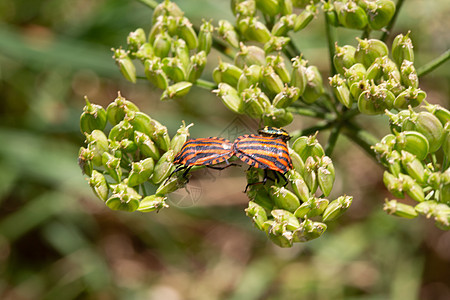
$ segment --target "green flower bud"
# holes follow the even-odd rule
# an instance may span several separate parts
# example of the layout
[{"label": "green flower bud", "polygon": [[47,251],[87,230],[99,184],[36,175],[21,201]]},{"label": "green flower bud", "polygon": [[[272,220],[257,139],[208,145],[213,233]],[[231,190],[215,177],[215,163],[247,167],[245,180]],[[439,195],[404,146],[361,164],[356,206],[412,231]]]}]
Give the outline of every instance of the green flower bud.
[{"label": "green flower bud", "polygon": [[145,43],[146,43],[146,35],[143,29],[139,28],[134,31],[130,32],[127,38],[128,49],[134,56],[134,53],[138,51],[141,46]]},{"label": "green flower bud", "polygon": [[371,29],[375,30],[379,30],[388,25],[394,14],[396,9],[394,2],[389,0],[378,0],[374,2],[374,7],[369,7],[368,14],[368,23]]},{"label": "green flower bud", "polygon": [[300,225],[298,229],[294,231],[294,237],[293,235],[294,242],[306,242],[314,239],[319,237],[326,231],[327,227],[327,225],[323,223],[319,222],[315,222],[308,219],[305,219]]},{"label": "green flower bud", "polygon": [[415,68],[414,67],[413,62],[404,59],[400,67],[401,79],[401,83],[406,86],[411,87],[418,88],[419,83],[418,78],[418,76]]},{"label": "green flower bud", "polygon": [[172,52],[174,53],[174,57],[178,58],[178,59],[182,64],[185,70],[187,70],[190,63],[190,56],[189,49],[186,44],[186,42],[182,39],[174,39],[172,45]]},{"label": "green flower bud", "polygon": [[238,92],[241,93],[246,89],[255,86],[259,83],[261,76],[261,66],[257,65],[252,65],[249,67],[245,66],[237,84]]},{"label": "green flower bud", "polygon": [[207,21],[203,20],[202,24],[200,27],[198,38],[198,51],[203,51],[207,54],[210,52],[212,44],[212,34],[214,30],[214,28],[210,21]]},{"label": "green flower bud", "polygon": [[402,130],[411,130],[416,131],[420,133],[425,136],[429,143],[429,152],[432,153],[436,152],[440,147],[445,137],[443,128],[442,124],[438,118],[431,113],[423,111],[422,112],[411,114],[411,117],[403,122],[402,126]]},{"label": "green flower bud", "polygon": [[148,135],[139,131],[135,131],[134,134],[134,140],[139,149],[140,152],[146,157],[150,157],[154,159],[156,161],[159,159],[160,155],[159,151],[156,146],[154,142],[152,141]]},{"label": "green flower bud", "polygon": [[405,109],[409,107],[409,106],[414,107],[415,107],[421,104],[422,102],[426,97],[426,93],[420,89],[419,88],[409,87],[404,91],[399,94],[395,99],[393,104],[395,108],[400,109]]},{"label": "green flower bud", "polygon": [[334,183],[335,177],[335,171],[334,166],[331,159],[327,156],[323,156],[319,161],[317,172],[317,177],[319,186],[323,194],[327,197],[331,192]]},{"label": "green flower bud", "polygon": [[[153,123],[157,121],[152,120],[147,114],[140,112],[131,112],[127,117],[126,121],[130,124],[131,124],[134,131],[139,131],[151,137],[156,129],[154,124]],[[127,138],[131,136],[130,134]]]},{"label": "green flower bud", "polygon": [[139,206],[139,200],[143,197],[137,193],[133,188],[129,187],[124,183],[120,183],[115,185],[111,185],[112,191],[112,195],[106,200],[106,204],[110,209],[131,212],[135,211]]},{"label": "green flower bud", "polygon": [[264,113],[268,110],[271,104],[269,98],[257,87],[249,88],[244,90],[241,94],[243,102],[243,106],[244,112],[248,115],[253,118],[261,118]]},{"label": "green flower bud", "polygon": [[141,45],[141,46],[134,54],[134,56],[142,62],[145,62],[145,60],[150,59],[154,56],[154,52],[152,44],[148,43],[145,43]]},{"label": "green flower bud", "polygon": [[382,75],[383,75],[383,58],[385,57],[377,57],[368,69],[367,68],[365,79],[379,83],[380,83]]},{"label": "green flower bud", "polygon": [[299,94],[302,95],[305,91],[308,80],[307,74],[306,61],[297,56],[297,57],[293,58],[292,61],[292,68],[293,66],[291,78],[290,85],[293,86],[297,87],[299,90]]},{"label": "green flower bud", "polygon": [[191,22],[185,17],[181,17],[178,21],[177,28],[177,32],[178,36],[184,40],[190,50],[196,49],[198,46],[198,39]]},{"label": "green flower bud", "polygon": [[244,104],[242,99],[239,95],[236,89],[229,85],[229,84],[223,83],[218,84],[218,89],[212,91],[215,93],[219,96],[227,108],[236,113],[241,114],[243,113],[244,108]]},{"label": "green flower bud", "polygon": [[[240,16],[245,16],[243,17],[250,16],[254,16],[256,12],[256,1],[254,0],[245,0],[247,1],[241,0],[232,0],[232,8],[235,15]],[[237,2],[234,5],[233,2]]]},{"label": "green flower bud", "polygon": [[[272,29],[271,34],[274,36],[286,36],[288,32],[294,28],[294,25],[297,18],[297,14],[289,14],[281,17],[274,25]],[[286,1],[282,1],[280,2],[284,2]]]},{"label": "green flower bud", "polygon": [[217,29],[218,33],[228,44],[234,48],[238,48],[239,46],[239,37],[234,27],[229,21],[225,20],[219,20]]},{"label": "green flower bud", "polygon": [[396,177],[387,171],[385,171],[383,175],[383,182],[386,187],[393,196],[400,198],[404,198],[403,183],[400,179]]},{"label": "green flower bud", "polygon": [[167,87],[165,91],[163,93],[161,97],[162,101],[185,96],[190,90],[193,84],[192,82],[182,81],[181,81]]},{"label": "green flower bud", "polygon": [[266,212],[263,207],[252,201],[251,202],[250,200],[248,208],[244,211],[246,211],[247,216],[251,217],[255,225],[258,229],[263,230],[263,225],[267,220],[267,216]]},{"label": "green flower bud", "polygon": [[343,26],[347,28],[358,29],[362,29],[366,27],[368,23],[367,15],[363,8],[362,8],[352,1],[350,1],[338,6],[336,1],[335,5],[339,21]]},{"label": "green flower bud", "polygon": [[424,201],[424,192],[421,186],[417,183],[416,183],[414,179],[407,175],[403,174],[399,174],[399,178],[402,182],[404,191],[414,200],[418,202],[420,202]]},{"label": "green flower bud", "polygon": [[381,58],[382,64],[381,62],[383,78],[386,81],[394,81],[395,83],[400,82],[401,78],[400,72],[397,66],[389,57],[385,56]]},{"label": "green flower bud", "polygon": [[305,161],[305,168],[303,174],[301,174],[311,193],[311,195],[315,193],[318,187],[317,168],[318,167],[317,163],[312,156],[309,156]]},{"label": "green flower bud", "polygon": [[270,16],[274,16],[280,12],[280,3],[279,5],[280,0],[256,0],[256,7],[264,13]]},{"label": "green flower bud", "polygon": [[83,174],[90,176],[92,175],[93,167],[92,158],[93,160],[94,155],[93,151],[87,149],[83,147],[81,147],[79,151],[78,160],[78,164],[81,169]]},{"label": "green flower bud", "polygon": [[281,0],[280,2],[279,0],[280,9],[280,13],[283,17],[284,16],[292,14],[293,10],[293,1],[291,0]]},{"label": "green flower bud", "polygon": [[[450,230],[450,212],[448,211],[446,212],[439,212],[435,217],[435,224],[439,229],[444,230]],[[438,206],[444,206],[444,205],[448,208],[449,207],[444,204],[439,204]]]},{"label": "green flower bud", "polygon": [[111,129],[111,130],[108,137],[109,139],[115,141],[119,141],[123,139],[128,139],[133,136],[133,127],[129,122],[129,121],[125,119],[125,120],[121,121]]},{"label": "green flower bud", "polygon": [[185,186],[188,180],[187,178],[182,177],[176,178],[178,177],[173,177],[166,180],[157,188],[156,195],[166,195],[176,191],[177,190]]},{"label": "green flower bud", "polygon": [[412,206],[402,203],[396,201],[398,200],[391,200],[389,201],[386,199],[383,210],[387,212],[388,214],[393,215],[404,218],[412,219],[418,216],[418,214]]},{"label": "green flower bud", "polygon": [[105,134],[101,131],[96,129],[97,130],[93,130],[90,134],[86,134],[86,140],[88,144],[88,145],[87,149],[92,152],[92,163],[96,166],[101,166],[102,164],[102,155],[103,153],[108,151],[108,140]]},{"label": "green flower bud", "polygon": [[380,114],[384,113],[386,109],[392,109],[395,98],[394,94],[381,86],[372,85],[370,88],[361,93],[358,99],[358,107],[360,112],[364,114],[371,115]]},{"label": "green flower bud", "polygon": [[89,179],[89,184],[91,187],[95,195],[100,199],[104,201],[106,201],[108,197],[109,189],[108,185],[104,176],[99,172],[93,169],[92,174],[92,175]]},{"label": "green flower bud", "polygon": [[409,36],[410,31],[406,35],[400,34],[395,37],[392,44],[392,48],[391,50],[393,59],[396,64],[400,67],[405,59],[411,62],[414,62],[414,54],[412,42]]},{"label": "green flower bud", "polygon": [[282,91],[276,95],[274,99],[273,98],[273,103],[274,107],[279,108],[285,108],[291,105],[300,97],[299,90],[299,88],[295,87],[289,87],[286,85]]},{"label": "green flower bud", "polygon": [[297,196],[302,202],[307,202],[310,197],[310,195],[308,187],[305,182],[303,178],[298,171],[294,170],[290,170],[288,173],[288,177],[292,187],[292,189]]},{"label": "green flower bud", "polygon": [[256,41],[261,43],[265,43],[268,42],[271,36],[270,32],[266,26],[256,18],[251,17],[248,21],[249,21],[247,30],[243,31],[244,36],[249,40]]},{"label": "green flower bud", "polygon": [[276,224],[281,224],[283,228],[283,231],[292,231],[297,229],[300,225],[299,221],[298,220],[294,215],[294,214],[290,212],[283,209],[275,209],[271,211],[272,215]]},{"label": "green flower bud", "polygon": [[159,149],[160,149],[165,152],[169,150],[170,144],[170,139],[167,128],[168,127],[164,126],[157,121],[152,119],[150,127],[153,129],[151,139],[155,142]]},{"label": "green flower bud", "polygon": [[122,181],[122,171],[120,167],[120,158],[115,157],[109,153],[108,152],[104,152],[102,156],[102,163],[105,168],[108,172],[111,177],[118,183]]},{"label": "green flower bud", "polygon": [[303,101],[308,104],[314,103],[324,92],[324,90],[322,78],[320,73],[317,67],[315,66],[310,66],[306,68],[307,85],[302,95],[302,97]]},{"label": "green flower bud", "polygon": [[296,195],[294,193],[283,187],[279,187],[274,185],[275,186],[271,186],[270,191],[270,196],[273,201],[277,207],[284,209],[288,211],[293,212],[300,206],[300,202]]},{"label": "green flower bud", "polygon": [[153,43],[154,55],[159,56],[157,57],[163,58],[168,56],[172,46],[172,39],[169,35],[168,33],[164,32],[163,33],[156,35],[155,39]]},{"label": "green flower bud", "polygon": [[164,71],[163,71],[161,62],[159,58],[155,57],[155,58],[147,60],[144,63],[144,68],[145,74],[148,80],[158,88],[161,89],[165,90],[167,88],[168,84],[168,80],[167,76]]},{"label": "green flower bud", "polygon": [[242,42],[240,45],[240,51],[236,54],[235,59],[235,65],[243,70],[244,66],[258,65],[262,66],[266,63],[264,50],[256,46],[245,46]]},{"label": "green flower bud", "polygon": [[277,245],[283,248],[287,248],[292,247],[293,243],[293,239],[292,232],[290,231],[286,231],[283,225],[284,224],[277,223],[270,220],[264,223],[263,226],[270,240]]},{"label": "green flower bud", "polygon": [[429,104],[431,103],[425,103],[427,104],[423,107],[426,109],[435,116],[437,117],[443,126],[446,126],[446,123],[450,121],[450,111],[443,107],[439,105]]},{"label": "green flower bud", "polygon": [[174,168],[173,161],[175,154],[173,150],[168,150],[167,152],[163,154],[159,161],[155,165],[152,177],[150,179],[153,184],[158,185],[162,183],[170,174],[173,170]]},{"label": "green flower bud", "polygon": [[194,83],[199,79],[202,74],[207,62],[206,54],[204,51],[200,51],[200,52],[194,55],[190,58],[190,64],[188,70],[188,81]]},{"label": "green flower bud", "polygon": [[148,180],[152,173],[154,168],[154,161],[150,156],[149,158],[142,160],[138,162],[133,162],[131,171],[128,177],[128,186],[133,187],[142,184]]},{"label": "green flower bud", "polygon": [[279,93],[283,91],[284,86],[283,82],[278,74],[276,74],[273,68],[269,66],[265,66],[267,67],[262,67],[262,80],[263,86],[268,93],[270,95],[274,95]]},{"label": "green flower bud", "polygon": [[440,186],[439,191],[440,202],[442,202],[448,205],[450,205],[450,168],[448,168],[445,172],[441,174],[441,182]]},{"label": "green flower bud", "polygon": [[134,83],[136,82],[136,69],[130,57],[129,56],[129,51],[126,51],[122,49],[115,49],[113,48],[111,49],[114,53],[113,58],[118,66],[122,74],[125,78],[126,79],[131,82]]},{"label": "green flower bud", "polygon": [[[450,157],[450,122],[448,122],[449,126],[447,126],[443,129],[445,130],[444,134],[444,138],[442,146],[444,156],[447,160],[448,161]],[[447,167],[448,167],[448,163],[446,164],[444,164],[444,168]]]},{"label": "green flower bud", "polygon": [[137,106],[133,103],[132,102],[127,100],[123,97],[119,93],[117,98],[116,98],[114,102],[110,103],[107,108],[107,118],[108,120],[113,126],[118,124],[119,122],[123,120],[126,115],[127,114],[131,112],[138,112],[139,110]]},{"label": "green flower bud", "polygon": [[328,222],[336,219],[342,215],[350,206],[352,202],[353,198],[354,197],[348,196],[341,196],[335,200],[331,201],[325,210],[322,216],[322,221],[324,222]]},{"label": "green flower bud", "polygon": [[167,197],[156,195],[152,195],[146,197],[141,200],[139,206],[137,210],[141,212],[145,212],[158,211],[163,208],[170,207],[166,204],[165,200],[166,202]]},{"label": "green flower bud", "polygon": [[283,57],[279,54],[276,56],[272,56],[274,55],[268,56],[266,58],[267,64],[272,67],[275,71],[280,77],[284,83],[290,83],[291,78],[290,73],[285,64]]},{"label": "green flower bud", "polygon": [[366,69],[363,64],[359,63],[356,63],[348,69],[344,69],[344,75],[347,80],[347,84],[351,86],[353,83],[358,82],[358,83],[365,79],[366,73]]},{"label": "green flower bud", "polygon": [[346,83],[346,80],[342,78],[339,74],[329,78],[330,85],[332,86],[334,94],[340,103],[341,103],[348,108],[351,108],[353,104],[353,98],[351,94],[350,95],[350,90]]},{"label": "green flower bud", "polygon": [[178,6],[176,3],[166,0],[157,5],[153,12],[153,23],[155,23],[159,16],[170,16],[179,17],[183,16],[183,12]]},{"label": "green flower bud", "polygon": [[335,9],[334,4],[331,2],[324,2],[322,8],[322,9],[324,12],[328,23],[332,26],[336,27],[340,26],[336,10]]},{"label": "green flower bud", "polygon": [[387,152],[385,158],[385,165],[389,170],[389,171],[397,177],[400,172],[401,174],[401,157],[400,152],[395,150],[390,150],[392,151]]},{"label": "green flower bud", "polygon": [[429,152],[429,143],[424,135],[416,131],[403,131],[396,136],[396,140],[395,149],[400,152],[403,150],[408,152],[414,155],[421,161],[425,159]]},{"label": "green flower bud", "polygon": [[[399,113],[395,114],[391,113],[388,111],[384,112],[389,118],[389,122],[390,128],[392,133],[397,133],[402,131],[401,127],[403,122],[408,118],[409,118],[411,114],[410,110],[401,110]],[[395,143],[392,139],[392,135],[385,136],[387,137],[389,136],[389,141]]]},{"label": "green flower bud", "polygon": [[415,210],[420,214],[425,216],[428,218],[429,218],[436,213],[438,203],[437,202],[432,200],[427,200],[429,201],[424,201],[419,203],[415,206]]},{"label": "green flower bud", "polygon": [[333,63],[336,70],[339,74],[344,75],[345,71],[345,69],[348,69],[355,64],[355,60],[354,56],[355,54],[356,48],[350,45],[345,45],[341,47],[340,48],[336,42],[335,47],[335,54],[333,58]]},{"label": "green flower bud", "polygon": [[119,149],[123,150],[123,152],[129,153],[133,153],[138,149],[137,145],[133,140],[127,139],[123,139],[119,142],[118,147]]},{"label": "green flower bud", "polygon": [[299,208],[295,211],[294,215],[298,218],[305,219],[321,215],[323,213],[329,202],[327,199],[320,199],[315,197],[311,197],[305,202],[301,204]]},{"label": "green flower bud", "polygon": [[377,57],[383,57],[389,54],[388,48],[385,43],[379,40],[375,39],[361,39],[357,38],[359,43],[357,48],[355,52],[355,58],[356,62],[361,63],[367,68],[374,62]]},{"label": "green flower bud", "polygon": [[186,126],[183,120],[183,123],[177,131],[177,132],[173,138],[172,138],[169,149],[171,149],[176,153],[180,152],[180,151],[182,147],[189,137],[190,136],[189,132],[189,128],[195,124],[192,123]]},{"label": "green flower bud", "polygon": [[80,128],[82,133],[91,133],[94,129],[102,130],[106,127],[107,115],[105,110],[102,106],[90,103],[87,97],[85,97],[86,105],[83,109],[83,112],[80,117]]},{"label": "green flower bud", "polygon": [[285,46],[289,43],[290,39],[291,38],[280,36],[272,36],[266,44],[265,42],[264,49],[265,53],[270,53],[275,51],[279,52],[283,50]]},{"label": "green flower bud", "polygon": [[268,110],[264,116],[263,117],[263,124],[267,126],[278,127],[283,127],[289,125],[293,120],[293,114],[285,109],[283,108],[277,108],[273,106],[270,106]]},{"label": "green flower bud", "polygon": [[236,66],[232,64],[220,61],[219,65],[213,70],[213,77],[214,81],[218,84],[222,82],[226,83],[235,88],[237,87],[238,81],[241,76],[243,73],[242,69],[241,69]]},{"label": "green flower bud", "polygon": [[295,32],[304,29],[313,19],[316,15],[317,15],[318,11],[315,5],[307,5],[305,9],[298,15],[295,21],[294,26],[293,28]]},{"label": "green flower bud", "polygon": [[183,66],[181,62],[178,58],[174,57],[165,57],[162,61],[162,68],[166,75],[171,79],[176,82],[178,82],[186,80],[186,73]]},{"label": "green flower bud", "polygon": [[304,163],[302,159],[299,154],[292,149],[290,148],[288,148],[289,152],[289,156],[291,157],[292,163],[295,171],[299,172],[301,175],[304,171]]},{"label": "green flower bud", "polygon": [[303,161],[306,161],[307,158],[311,156],[314,157],[321,157],[325,155],[325,153],[322,147],[317,140],[315,135],[307,137],[305,136],[300,137],[294,141],[293,146],[292,144],[292,149],[299,154]]}]

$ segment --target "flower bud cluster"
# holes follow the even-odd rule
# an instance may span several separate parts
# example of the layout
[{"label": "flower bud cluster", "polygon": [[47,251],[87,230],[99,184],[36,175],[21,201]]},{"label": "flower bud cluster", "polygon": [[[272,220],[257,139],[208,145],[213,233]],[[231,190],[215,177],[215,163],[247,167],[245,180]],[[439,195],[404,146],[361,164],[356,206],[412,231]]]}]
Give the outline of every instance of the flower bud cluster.
[{"label": "flower bud cluster", "polygon": [[428,218],[434,218],[438,227],[445,230],[450,230],[450,133],[450,111],[438,105],[428,104],[423,107],[427,110],[416,112],[411,109],[401,111],[397,114],[388,112],[392,134],[387,135],[373,147],[380,161],[387,169],[384,174],[383,181],[388,190],[397,198],[404,198],[405,194],[419,203],[414,207],[392,200],[386,202],[385,209],[388,213],[403,217],[413,218],[420,214],[424,215]]},{"label": "flower bud cluster", "polygon": [[328,79],[338,101],[349,109],[355,104],[361,113],[370,115],[381,114],[387,109],[404,109],[410,106],[415,107],[421,104],[426,97],[426,93],[418,87],[419,83],[417,73],[413,65],[414,55],[410,38],[401,34],[394,39],[391,50],[392,60],[389,56],[389,49],[385,43],[376,39],[359,39],[357,48],[350,45],[340,47],[336,44],[336,52],[333,60],[334,66],[338,74]]},{"label": "flower bud cluster", "polygon": [[[174,169],[173,159],[189,136],[189,126],[183,124],[174,136],[170,138],[166,127],[146,114],[139,111],[137,106],[120,95],[105,109],[98,105],[91,104],[88,100],[80,121],[81,130],[86,137],[86,147],[80,147],[78,161],[83,173],[89,176],[89,183],[97,197],[104,201],[108,207],[114,210],[150,212],[166,207],[166,195],[185,185],[187,180],[184,176],[176,176],[166,180]],[[109,132],[104,131],[108,121],[112,127]],[[145,193],[147,188],[153,194],[149,196]]]},{"label": "flower bud cluster", "polygon": [[207,60],[207,56],[211,49],[213,38],[214,27],[210,21],[203,21],[197,34],[189,20],[175,3],[165,0],[155,8],[153,15],[153,25],[148,36],[141,27],[129,33],[127,40],[127,50],[121,49],[113,49],[114,53],[113,57],[125,78],[134,83],[136,79],[136,68],[132,60],[137,60],[141,62],[144,68],[146,78],[154,85],[160,89],[164,90],[160,100],[165,100],[186,95],[192,86],[200,77],[205,67]]},{"label": "flower bud cluster", "polygon": [[277,127],[282,127],[291,123],[293,119],[293,114],[285,109],[299,99],[304,102],[310,104],[316,101],[324,92],[322,78],[316,66],[307,66],[307,61],[298,57],[293,58],[291,63],[287,62],[280,53],[276,55],[267,55],[262,48],[253,45],[247,46],[241,43],[240,50],[235,57],[234,64],[224,62],[220,62],[213,72],[213,78],[219,88],[213,91],[219,96],[224,104],[235,113],[244,114],[256,119],[262,120],[265,125]]},{"label": "flower bud cluster", "polygon": [[331,201],[325,198],[330,195],[335,178],[334,166],[330,158],[324,154],[324,150],[314,136],[302,136],[295,141],[289,150],[293,165],[293,169],[284,174],[288,182],[279,181],[270,186],[260,184],[265,175],[263,170],[253,168],[247,171],[247,179],[249,186],[247,193],[250,200],[246,213],[251,218],[258,229],[265,231],[271,241],[281,247],[291,247],[293,243],[304,242],[320,237],[327,228],[327,223],[336,219],[346,211],[353,201],[351,196],[341,196]]},{"label": "flower bud cluster", "polygon": [[390,0],[342,0],[340,1],[328,1],[324,3],[323,8],[329,23],[335,26],[342,26],[347,28],[363,30],[380,30],[388,25],[395,13],[396,7],[394,2]]}]

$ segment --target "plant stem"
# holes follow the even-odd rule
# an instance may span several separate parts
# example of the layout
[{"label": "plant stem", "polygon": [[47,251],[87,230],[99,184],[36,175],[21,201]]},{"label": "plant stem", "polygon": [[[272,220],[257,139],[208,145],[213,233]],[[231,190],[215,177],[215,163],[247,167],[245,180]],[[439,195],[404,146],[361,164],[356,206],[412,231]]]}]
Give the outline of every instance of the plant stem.
[{"label": "plant stem", "polygon": [[304,116],[328,120],[333,120],[334,115],[329,113],[326,113],[311,109],[312,108],[296,107],[287,107],[286,110],[293,113]]},{"label": "plant stem", "polygon": [[290,39],[287,45],[283,50],[283,53],[290,59],[291,59],[297,56],[301,56],[301,52],[299,50],[292,41],[292,39]]},{"label": "plant stem", "polygon": [[399,13],[404,2],[404,0],[398,0],[396,4],[396,9],[394,15],[389,23],[386,27],[384,32],[381,38],[382,41],[385,42],[389,36],[398,16]]},{"label": "plant stem", "polygon": [[376,154],[371,147],[380,141],[377,138],[367,131],[362,129],[357,125],[352,122],[348,122],[343,126],[342,130],[344,134],[357,144],[370,156],[376,161],[378,162]]},{"label": "plant stem", "polygon": [[295,140],[297,137],[310,135],[314,134],[318,131],[324,130],[329,128],[333,126],[335,123],[331,121],[331,122],[322,121],[317,123],[315,125],[302,130],[292,133],[292,140]]},{"label": "plant stem", "polygon": [[419,77],[427,74],[435,69],[450,59],[450,48],[438,57],[434,59],[433,60],[417,69],[417,74]]},{"label": "plant stem", "polygon": [[155,9],[156,7],[159,3],[157,1],[151,0],[136,0],[142,3],[152,9]]},{"label": "plant stem", "polygon": [[330,65],[331,76],[332,76],[336,74],[336,70],[334,65],[333,60],[335,53],[335,43],[337,42],[337,38],[336,31],[332,25],[331,25],[326,12],[324,12],[325,20],[325,28],[328,46]]},{"label": "plant stem", "polygon": [[330,156],[331,156],[332,153],[336,144],[338,138],[340,134],[340,131],[342,127],[342,122],[338,122],[334,124],[336,125],[332,127],[328,141],[325,148],[325,155]]},{"label": "plant stem", "polygon": [[202,79],[198,79],[194,84],[199,87],[202,88],[209,90],[213,90],[213,89],[217,88],[217,84],[213,82]]}]

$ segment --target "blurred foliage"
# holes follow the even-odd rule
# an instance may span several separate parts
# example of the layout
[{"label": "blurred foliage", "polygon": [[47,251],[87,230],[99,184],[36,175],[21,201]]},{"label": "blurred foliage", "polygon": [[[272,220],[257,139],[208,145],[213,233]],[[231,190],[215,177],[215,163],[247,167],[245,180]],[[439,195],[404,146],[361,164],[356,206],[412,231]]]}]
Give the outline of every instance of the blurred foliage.
[{"label": "blurred foliage", "polygon": [[[128,32],[139,26],[150,26],[152,12],[137,1],[115,0],[108,1],[64,0],[29,1],[21,0],[1,0],[0,8],[0,166],[0,299],[446,299],[450,298],[450,233],[440,231],[424,219],[413,222],[387,216],[382,211],[385,189],[381,181],[382,170],[359,150],[341,140],[336,150],[337,172],[341,174],[336,193],[344,190],[355,197],[354,204],[336,227],[331,226],[323,238],[291,249],[278,249],[254,228],[245,215],[246,200],[241,170],[199,174],[190,182],[202,194],[191,203],[183,194],[169,202],[173,209],[152,215],[112,212],[93,196],[74,161],[83,138],[78,129],[78,120],[86,94],[93,102],[105,105],[114,99],[118,90],[138,104],[142,110],[164,121],[173,135],[182,119],[197,124],[190,130],[193,137],[219,135],[232,125],[248,131],[253,124],[240,120],[236,126],[232,116],[215,97],[200,89],[194,89],[187,98],[167,103],[159,102],[159,93],[144,82],[136,85],[125,83],[112,60],[110,48],[123,44]],[[444,51],[450,42],[448,27],[450,3],[444,0],[430,1],[406,1],[394,34],[410,30],[417,52],[417,65],[421,66]],[[313,26],[316,30],[297,34],[294,38],[311,61],[325,69],[329,63],[324,60],[323,20],[320,15]],[[197,26],[204,15],[216,20],[231,15],[227,1],[176,1]],[[421,78],[421,86],[433,101],[448,107],[450,72],[448,64]],[[371,121],[380,138],[388,129]],[[305,127],[308,122],[306,118],[291,128]],[[343,29],[338,37],[344,41],[350,36]]]}]

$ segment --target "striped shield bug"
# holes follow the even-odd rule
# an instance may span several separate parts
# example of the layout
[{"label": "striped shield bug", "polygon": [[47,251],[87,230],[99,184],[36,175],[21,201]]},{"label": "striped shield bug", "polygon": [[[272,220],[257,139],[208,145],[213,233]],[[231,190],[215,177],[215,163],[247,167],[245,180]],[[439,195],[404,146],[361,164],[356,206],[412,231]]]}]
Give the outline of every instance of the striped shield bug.
[{"label": "striped shield bug", "polygon": [[245,163],[253,167],[263,169],[265,170],[265,175],[264,180],[260,183],[265,183],[268,178],[267,175],[267,170],[272,170],[276,172],[275,176],[281,175],[287,185],[287,181],[284,174],[292,168],[292,162],[288,152],[286,142],[282,139],[286,137],[283,133],[281,138],[272,135],[266,136],[251,134],[241,136],[236,139],[233,145],[234,154]]},{"label": "striped shield bug", "polygon": [[210,137],[208,138],[202,138],[192,139],[185,142],[180,151],[175,157],[173,163],[180,165],[174,170],[172,174],[184,169],[186,169],[182,176],[185,176],[193,166],[207,166],[216,169],[224,169],[221,167],[213,167],[212,165],[218,164],[224,162],[228,163],[228,160],[233,156],[232,143],[228,140],[217,137]]}]

